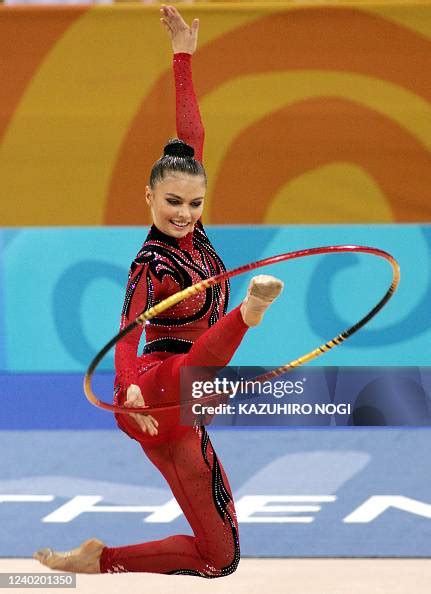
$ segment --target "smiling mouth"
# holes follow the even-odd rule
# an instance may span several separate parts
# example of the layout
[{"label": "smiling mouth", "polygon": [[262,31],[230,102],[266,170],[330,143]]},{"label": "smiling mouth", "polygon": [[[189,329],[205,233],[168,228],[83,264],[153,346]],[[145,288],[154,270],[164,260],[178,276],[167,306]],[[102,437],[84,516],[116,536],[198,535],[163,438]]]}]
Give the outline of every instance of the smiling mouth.
[{"label": "smiling mouth", "polygon": [[172,220],[170,220],[171,223],[178,228],[184,228],[188,226],[190,224],[188,223],[179,223]]}]

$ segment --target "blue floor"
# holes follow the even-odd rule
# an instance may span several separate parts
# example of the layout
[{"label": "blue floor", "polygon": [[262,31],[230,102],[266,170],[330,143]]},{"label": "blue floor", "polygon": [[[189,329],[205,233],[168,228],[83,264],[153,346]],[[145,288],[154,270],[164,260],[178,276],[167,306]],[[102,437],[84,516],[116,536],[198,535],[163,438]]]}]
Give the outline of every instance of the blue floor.
[{"label": "blue floor", "polygon": [[[209,431],[215,448],[228,474],[237,504],[242,552],[245,556],[321,557],[330,556],[431,556],[431,496],[429,447],[431,436],[429,429],[348,428],[328,429],[214,429]],[[164,480],[145,457],[138,445],[119,430],[1,430],[0,435],[1,458],[0,463],[0,557],[28,557],[36,549],[47,545],[66,550],[89,536],[97,536],[112,546],[158,539],[174,533],[191,533],[188,525],[180,514]]]}]

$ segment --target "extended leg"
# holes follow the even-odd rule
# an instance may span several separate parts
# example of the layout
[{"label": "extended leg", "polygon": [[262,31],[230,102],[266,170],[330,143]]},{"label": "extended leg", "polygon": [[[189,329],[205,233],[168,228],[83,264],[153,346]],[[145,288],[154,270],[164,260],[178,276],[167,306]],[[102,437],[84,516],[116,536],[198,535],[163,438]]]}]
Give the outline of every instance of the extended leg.
[{"label": "extended leg", "polygon": [[188,432],[180,439],[155,447],[143,446],[147,455],[165,477],[193,530],[195,536],[183,535],[172,536],[161,540],[121,547],[103,549],[100,562],[101,572],[147,572],[173,574],[194,575],[204,577],[221,577],[232,573],[238,565],[240,556],[237,521],[230,487],[223,469],[214,451],[204,428],[189,428]]}]

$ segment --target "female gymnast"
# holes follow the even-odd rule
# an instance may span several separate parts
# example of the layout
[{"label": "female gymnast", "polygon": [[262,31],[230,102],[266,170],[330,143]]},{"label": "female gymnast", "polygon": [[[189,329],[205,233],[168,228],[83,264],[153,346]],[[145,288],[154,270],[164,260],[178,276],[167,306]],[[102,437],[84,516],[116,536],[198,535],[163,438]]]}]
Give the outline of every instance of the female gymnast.
[{"label": "female gymnast", "polygon": [[[43,564],[53,569],[78,573],[146,572],[191,575],[212,578],[225,576],[236,570],[240,557],[237,520],[230,485],[204,426],[182,426],[179,422],[179,406],[156,416],[140,413],[116,414],[117,424],[126,434],[138,441],[148,457],[164,476],[192,528],[194,535],[176,535],[157,541],[118,547],[109,547],[94,537],[77,548],[64,553],[43,548],[33,556]],[[152,214],[153,224],[145,241],[130,268],[120,327],[124,328],[142,311],[181,289],[226,270],[205,233],[201,220],[206,188],[206,177],[202,161],[204,131],[192,82],[191,57],[196,50],[199,21],[195,19],[189,28],[175,7],[163,5],[161,20],[171,38],[176,96],[176,119],[178,139],[171,140],[165,147],[163,156],[153,166],[145,197]],[[284,284],[273,276],[259,275],[252,278],[244,302],[227,314],[229,284],[217,285],[178,304],[146,324],[146,343],[142,356],[136,356],[142,329],[141,324],[116,345],[115,355],[114,403],[130,407],[180,402],[179,374],[182,366],[224,366],[228,364],[248,328],[259,324],[266,309],[282,290]]]}]

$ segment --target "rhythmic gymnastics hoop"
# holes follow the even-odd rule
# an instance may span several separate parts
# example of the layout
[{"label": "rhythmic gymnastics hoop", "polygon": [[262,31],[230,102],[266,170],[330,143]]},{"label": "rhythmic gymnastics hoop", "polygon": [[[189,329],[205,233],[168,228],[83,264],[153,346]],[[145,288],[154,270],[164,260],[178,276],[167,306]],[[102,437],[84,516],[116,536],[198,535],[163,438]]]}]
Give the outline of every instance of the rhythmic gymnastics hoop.
[{"label": "rhythmic gymnastics hoop", "polygon": [[[94,393],[91,386],[91,379],[94,372],[100,362],[113,346],[140,324],[141,325],[178,303],[223,281],[255,269],[293,259],[323,254],[330,254],[343,252],[364,253],[386,259],[392,265],[392,282],[383,296],[369,312],[357,322],[330,340],[311,351],[253,380],[262,381],[273,378],[314,359],[342,343],[369,322],[386,304],[397,289],[400,278],[400,270],[398,262],[391,254],[378,248],[352,245],[341,245],[319,247],[290,252],[270,257],[238,267],[203,280],[172,295],[137,316],[135,320],[110,340],[93,359],[86,372],[84,379],[84,391],[87,398],[94,406],[113,412],[127,414],[138,412],[147,414],[180,407],[190,403],[185,402],[162,406],[128,407],[109,404],[100,400]],[[199,399],[199,402],[215,399],[213,394]]]}]

